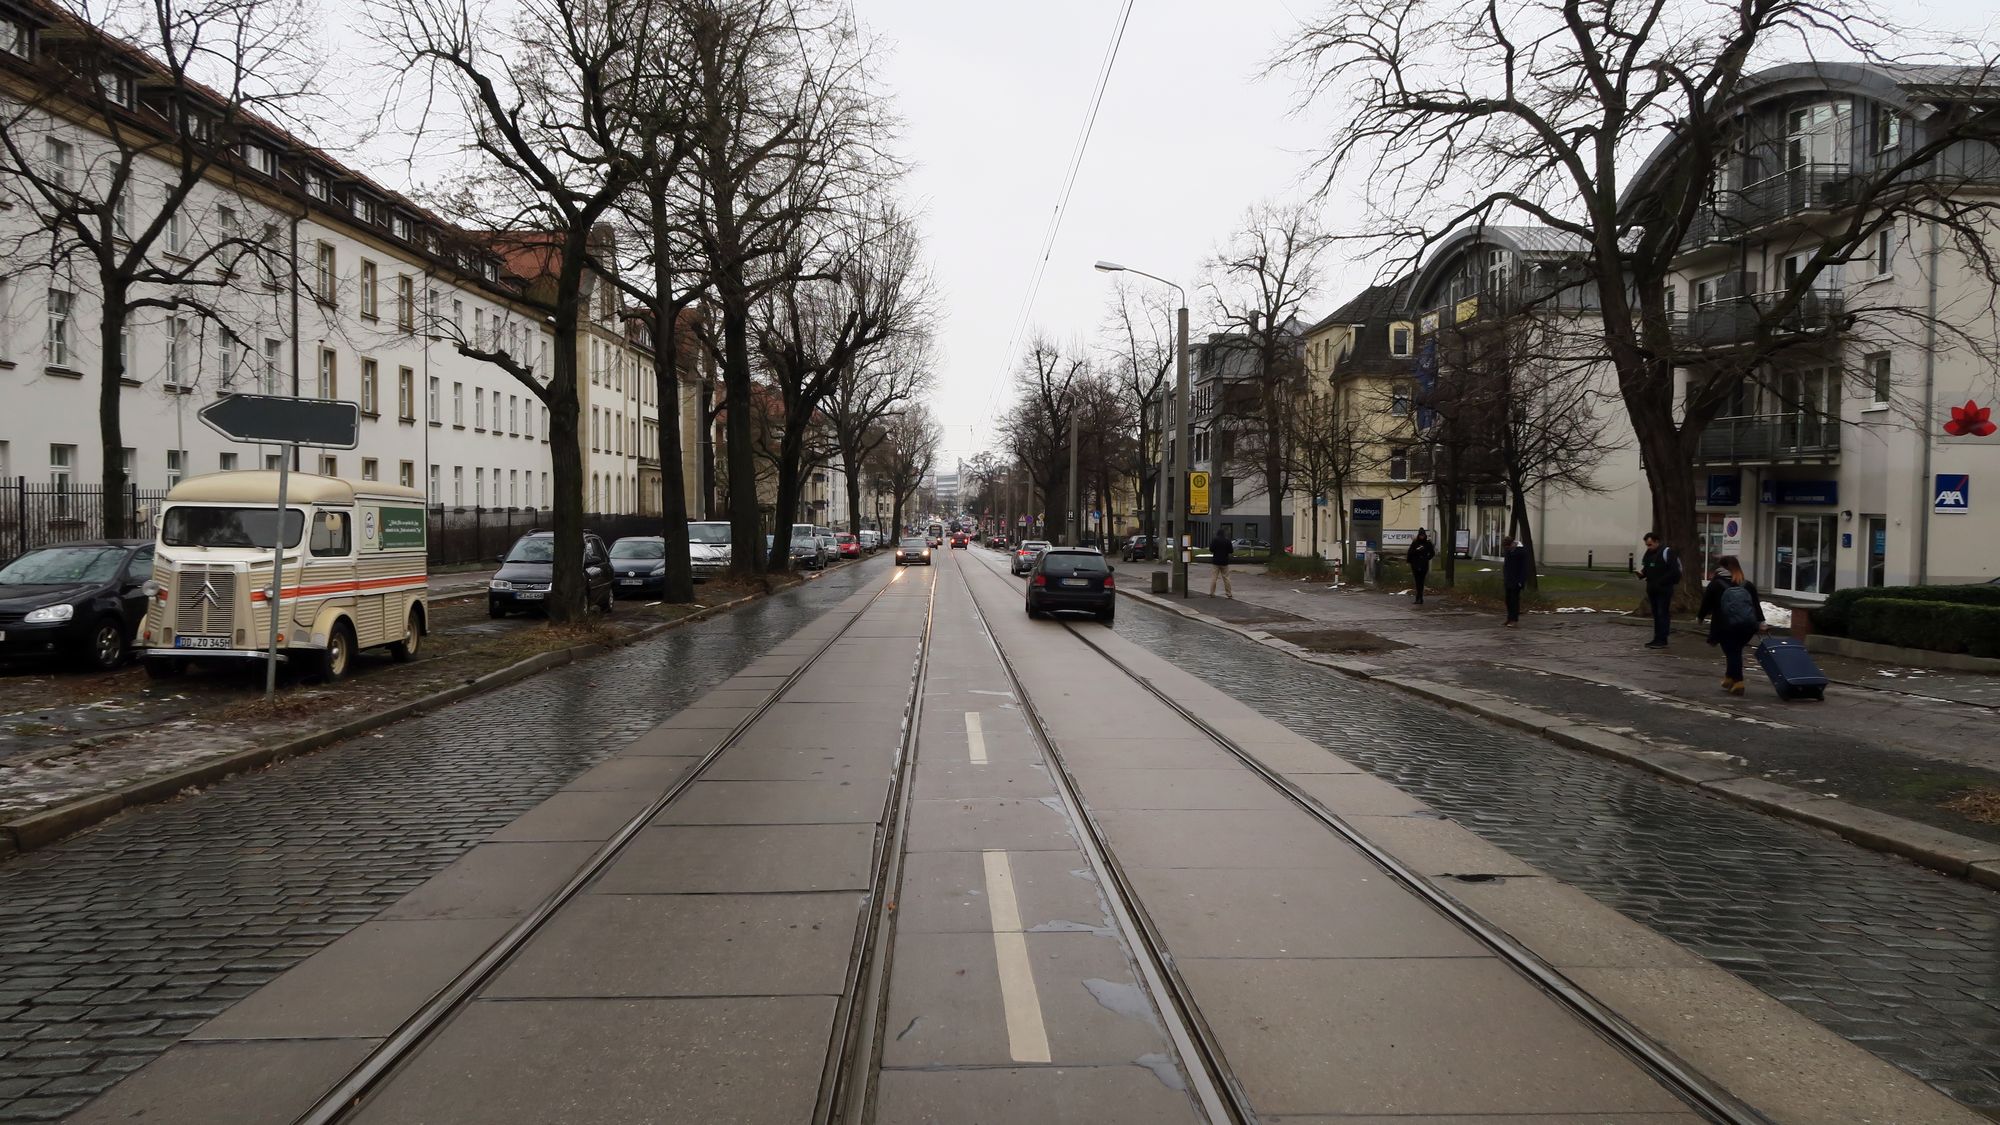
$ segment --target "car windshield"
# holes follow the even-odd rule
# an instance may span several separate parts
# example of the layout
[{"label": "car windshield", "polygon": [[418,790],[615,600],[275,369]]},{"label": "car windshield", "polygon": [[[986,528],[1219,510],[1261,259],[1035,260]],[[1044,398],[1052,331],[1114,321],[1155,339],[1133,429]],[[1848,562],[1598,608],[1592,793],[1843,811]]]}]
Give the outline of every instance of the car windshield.
[{"label": "car windshield", "polygon": [[924,549],[928,547],[927,541],[921,537],[911,537],[902,539],[900,546],[904,548],[917,549]]},{"label": "car windshield", "polygon": [[840,533],[837,537],[838,542],[845,544],[855,542],[855,538],[852,534],[844,533]]},{"label": "car windshield", "polygon": [[[275,535],[279,526],[277,510],[271,507],[198,507],[182,506],[167,509],[162,526],[162,541],[165,545],[211,548],[255,548],[270,549],[276,545]],[[304,512],[289,507],[284,513],[284,547],[296,547],[300,541],[305,525]]]},{"label": "car windshield", "polygon": [[127,555],[126,549],[113,547],[56,547],[31,551],[0,569],[0,585],[29,585],[75,583],[104,583],[116,576]]},{"label": "car windshield", "polygon": [[611,548],[610,554],[613,559],[664,559],[664,540],[655,538],[628,538],[617,541]]},{"label": "car windshield", "polygon": [[554,550],[552,536],[532,536],[519,539],[507,556],[505,561],[509,563],[547,563],[552,562]]},{"label": "car windshield", "polygon": [[1079,575],[1097,575],[1107,573],[1108,567],[1102,556],[1092,553],[1057,551],[1044,553],[1040,564],[1045,575],[1058,578]]},{"label": "car windshield", "polygon": [[1026,541],[1021,544],[1021,551],[1044,551],[1048,549],[1050,544],[1044,541]]},{"label": "car windshield", "polygon": [[691,544],[728,545],[732,542],[730,525],[722,522],[698,522],[688,524],[688,536]]},{"label": "car windshield", "polygon": [[814,525],[792,525],[792,536],[795,540],[801,538],[805,538],[810,539],[815,537],[817,533]]}]

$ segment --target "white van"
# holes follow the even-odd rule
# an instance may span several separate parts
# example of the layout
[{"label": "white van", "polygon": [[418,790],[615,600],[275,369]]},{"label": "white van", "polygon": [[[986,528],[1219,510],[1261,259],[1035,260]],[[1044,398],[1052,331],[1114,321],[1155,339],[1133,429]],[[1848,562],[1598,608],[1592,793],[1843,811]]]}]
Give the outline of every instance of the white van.
[{"label": "white van", "polygon": [[398,661],[413,659],[427,630],[427,517],[424,494],[407,487],[298,473],[290,474],[281,536],[277,509],[278,472],[259,470],[215,473],[186,480],[169,492],[160,517],[148,611],[141,633],[145,667],[155,678],[179,674],[190,661],[262,659],[268,654],[272,557],[279,538],[286,545],[278,645],[281,658],[328,681],[345,676],[358,649],[386,645]]}]

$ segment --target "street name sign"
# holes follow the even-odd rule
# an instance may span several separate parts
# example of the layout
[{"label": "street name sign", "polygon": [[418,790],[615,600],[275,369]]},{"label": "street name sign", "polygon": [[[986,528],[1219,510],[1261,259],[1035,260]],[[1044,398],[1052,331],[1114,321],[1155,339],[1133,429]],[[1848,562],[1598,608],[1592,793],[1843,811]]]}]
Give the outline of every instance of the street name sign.
[{"label": "street name sign", "polygon": [[358,446],[359,409],[356,403],[334,400],[250,394],[231,394],[204,407],[197,413],[201,421],[212,429],[239,443],[307,445],[330,448],[352,449]]}]

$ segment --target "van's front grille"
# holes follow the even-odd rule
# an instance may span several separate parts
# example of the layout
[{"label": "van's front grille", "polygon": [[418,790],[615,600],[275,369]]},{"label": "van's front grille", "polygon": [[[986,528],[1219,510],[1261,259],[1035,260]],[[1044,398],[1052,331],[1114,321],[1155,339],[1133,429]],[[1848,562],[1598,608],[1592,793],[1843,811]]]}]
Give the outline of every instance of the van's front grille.
[{"label": "van's front grille", "polygon": [[238,573],[229,567],[192,565],[184,567],[178,573],[174,602],[174,627],[177,635],[233,635],[236,625]]}]

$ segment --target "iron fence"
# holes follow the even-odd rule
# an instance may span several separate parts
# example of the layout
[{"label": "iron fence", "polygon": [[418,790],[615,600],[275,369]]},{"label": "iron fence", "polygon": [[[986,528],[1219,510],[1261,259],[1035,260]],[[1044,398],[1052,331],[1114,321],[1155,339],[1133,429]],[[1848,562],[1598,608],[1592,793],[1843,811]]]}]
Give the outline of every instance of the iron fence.
[{"label": "iron fence", "polygon": [[[511,547],[515,540],[533,530],[551,530],[554,525],[554,510],[533,508],[431,507],[429,511],[428,555],[431,567],[493,563]],[[659,515],[617,514],[585,514],[583,523],[586,530],[596,533],[608,543],[625,536],[661,535],[662,523]]]},{"label": "iron fence", "polygon": [[107,502],[124,513],[126,537],[152,538],[166,490],[142,490],[133,485],[110,493],[100,485],[32,481],[19,477],[0,481],[0,557],[10,558],[45,545],[102,538],[105,534],[104,519]]}]

